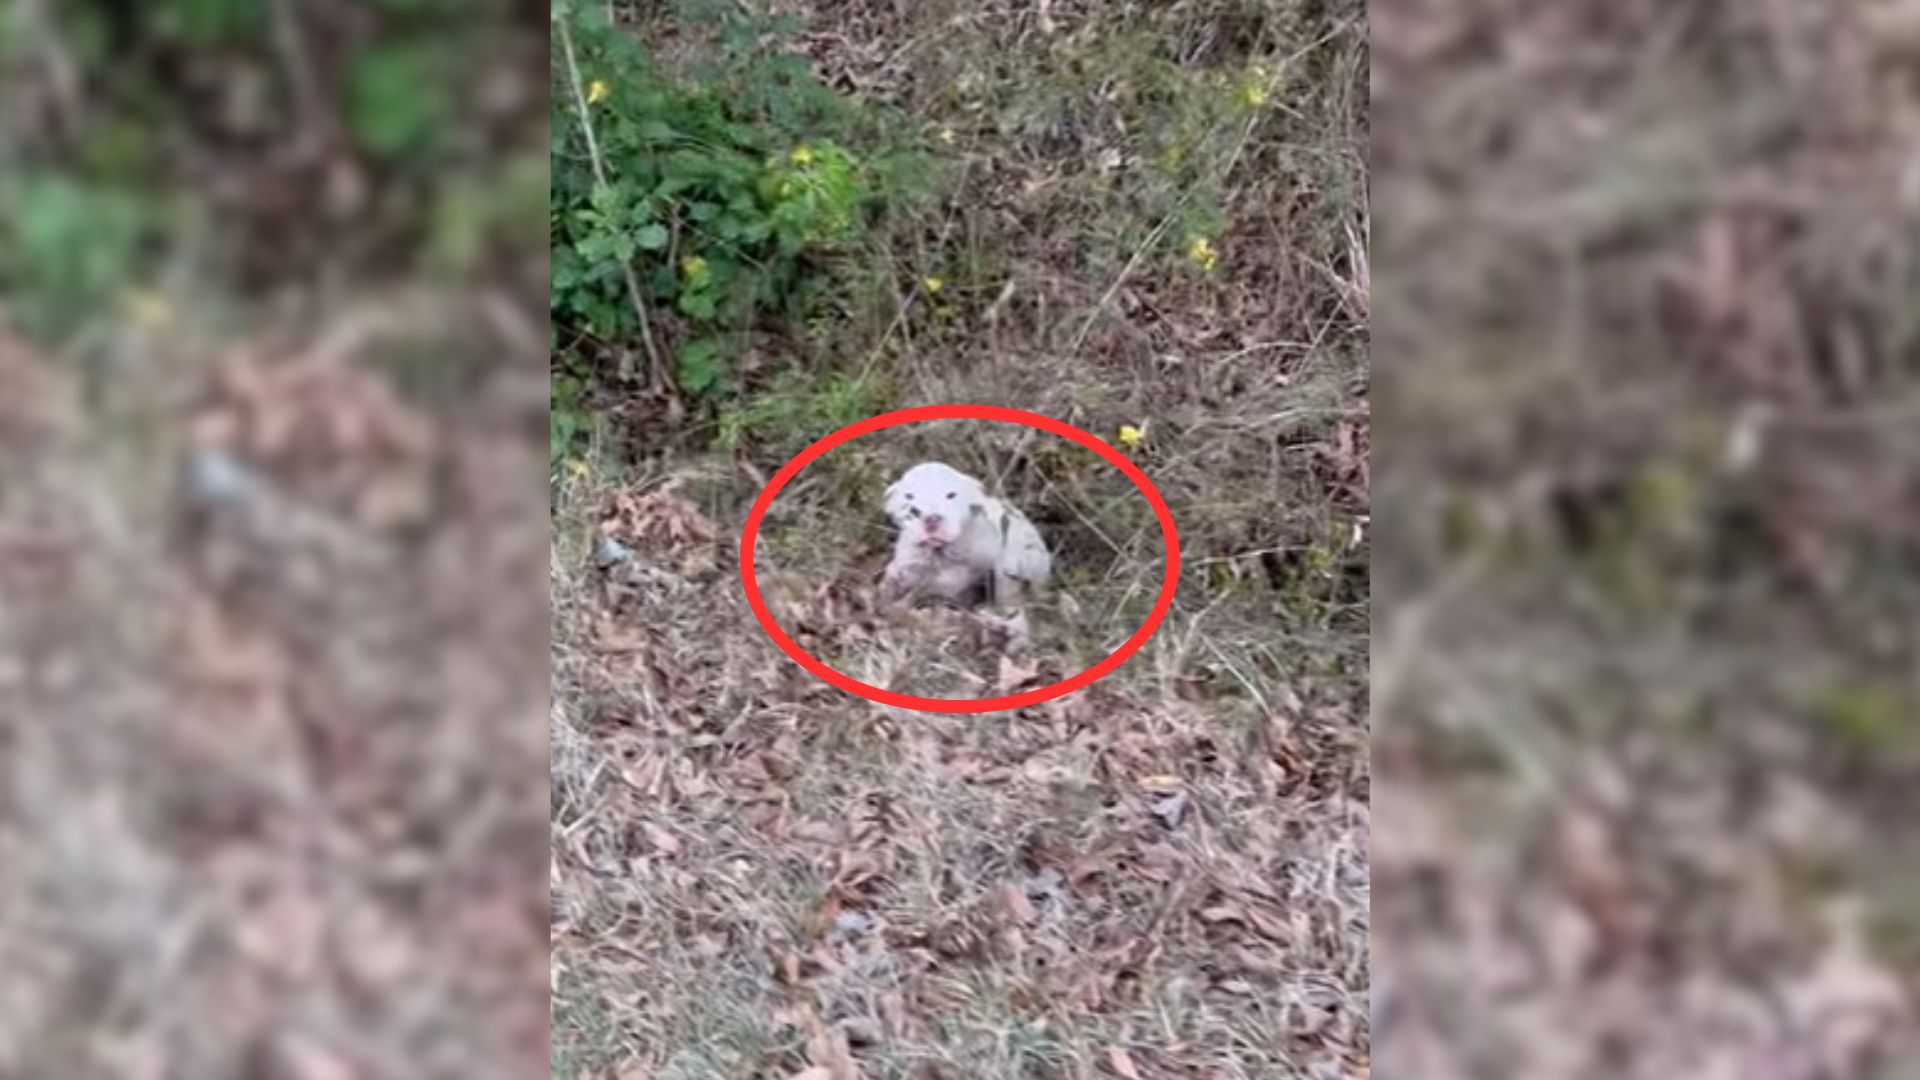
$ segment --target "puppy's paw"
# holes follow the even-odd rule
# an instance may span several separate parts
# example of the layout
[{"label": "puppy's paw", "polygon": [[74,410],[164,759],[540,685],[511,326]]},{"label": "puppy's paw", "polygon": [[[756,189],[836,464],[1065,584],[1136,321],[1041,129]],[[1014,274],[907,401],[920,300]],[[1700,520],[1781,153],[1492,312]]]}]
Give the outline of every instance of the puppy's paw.
[{"label": "puppy's paw", "polygon": [[1005,647],[1011,655],[1023,655],[1031,649],[1031,639],[1029,623],[1025,612],[1021,611],[1003,620],[1001,628],[1005,638]]},{"label": "puppy's paw", "polygon": [[898,600],[912,591],[920,577],[920,569],[917,564],[897,560],[889,563],[882,575],[881,582],[881,595],[887,600]]},{"label": "puppy's paw", "polygon": [[1023,578],[1002,568],[996,570],[993,576],[993,598],[995,606],[1003,610],[1018,611],[1030,590],[1030,583]]}]

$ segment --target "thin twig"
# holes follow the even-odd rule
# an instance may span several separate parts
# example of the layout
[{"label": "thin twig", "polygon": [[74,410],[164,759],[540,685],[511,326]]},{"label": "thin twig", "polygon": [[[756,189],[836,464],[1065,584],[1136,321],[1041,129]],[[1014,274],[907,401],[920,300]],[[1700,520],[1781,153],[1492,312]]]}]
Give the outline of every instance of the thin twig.
[{"label": "thin twig", "polygon": [[77,137],[84,120],[84,92],[77,64],[61,37],[56,23],[42,0],[22,0],[16,14],[22,38],[36,45],[50,85],[50,107],[56,122],[64,129],[63,134]]},{"label": "thin twig", "polygon": [[[558,22],[574,103],[586,140],[597,189],[606,189],[609,184],[581,78],[568,20],[562,17]],[[657,392],[674,390],[666,366],[655,344],[645,302],[631,261],[623,261],[622,269],[629,296],[639,322],[639,334],[649,362],[651,389]]]},{"label": "thin twig", "polygon": [[299,136],[311,138],[316,135],[314,124],[320,117],[322,96],[320,92],[293,0],[275,0],[272,11],[275,43],[293,93],[297,116],[302,128]]}]

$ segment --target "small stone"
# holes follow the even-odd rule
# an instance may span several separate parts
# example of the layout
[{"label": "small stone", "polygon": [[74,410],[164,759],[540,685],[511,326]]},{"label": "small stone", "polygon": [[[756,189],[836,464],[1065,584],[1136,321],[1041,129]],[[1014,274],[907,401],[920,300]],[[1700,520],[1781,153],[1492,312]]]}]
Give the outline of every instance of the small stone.
[{"label": "small stone", "polygon": [[596,562],[602,567],[609,567],[626,563],[632,559],[634,554],[631,548],[610,537],[602,536],[596,546],[595,555]]},{"label": "small stone", "polygon": [[872,917],[857,911],[842,911],[834,917],[834,931],[836,935],[849,938],[859,936],[871,929],[873,922]]},{"label": "small stone", "polygon": [[244,502],[252,498],[258,490],[259,480],[251,470],[225,452],[208,450],[196,453],[188,462],[186,484],[189,497],[197,502],[210,505],[231,505]]}]

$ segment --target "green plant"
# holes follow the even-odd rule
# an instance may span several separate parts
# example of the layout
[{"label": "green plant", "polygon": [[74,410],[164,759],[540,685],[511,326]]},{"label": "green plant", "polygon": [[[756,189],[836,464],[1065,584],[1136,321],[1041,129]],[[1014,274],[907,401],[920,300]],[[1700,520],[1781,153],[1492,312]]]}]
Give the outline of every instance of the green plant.
[{"label": "green plant", "polygon": [[356,141],[377,158],[390,162],[433,158],[459,116],[455,75],[458,58],[436,39],[414,37],[368,47],[353,58],[346,85],[346,116]]},{"label": "green plant", "polygon": [[553,374],[550,381],[550,467],[558,466],[573,450],[580,440],[592,431],[592,418],[584,403],[585,384],[577,375],[562,371]]},{"label": "green plant", "polygon": [[1847,751],[1865,758],[1884,758],[1909,751],[1920,736],[1920,724],[1916,724],[1916,702],[1903,688],[1883,683],[1858,683],[1832,687],[1814,703],[1815,714],[1822,725]]},{"label": "green plant", "polygon": [[834,374],[810,380],[801,373],[789,371],[777,378],[773,386],[724,410],[719,419],[719,444],[730,450],[749,437],[763,439],[782,445],[798,446],[870,415],[874,408],[874,387],[866,380]]},{"label": "green plant", "polygon": [[873,109],[856,109],[819,82],[799,58],[761,43],[774,22],[715,7],[717,42],[705,53],[670,64],[623,29],[608,24],[603,7],[556,8],[573,49],[556,46],[552,104],[551,313],[564,338],[594,343],[607,353],[669,355],[679,388],[699,398],[719,401],[747,393],[731,360],[750,332],[803,326],[819,312],[837,279],[839,263],[869,239],[873,222],[885,206],[917,192],[912,155],[893,152],[888,126],[897,122]]},{"label": "green plant", "polygon": [[163,40],[176,40],[195,47],[208,47],[246,38],[263,31],[269,7],[252,0],[167,0],[145,6],[148,10],[143,14],[155,36]]},{"label": "green plant", "polygon": [[522,154],[500,167],[445,176],[441,183],[443,194],[430,211],[425,240],[425,256],[435,269],[448,273],[462,273],[475,266],[490,249],[510,243],[532,249],[545,241],[544,216],[548,196],[549,164],[544,152]]},{"label": "green plant", "polygon": [[69,334],[102,308],[110,308],[140,268],[142,248],[157,226],[160,215],[152,200],[118,186],[90,183],[58,174],[30,172],[0,182],[0,295],[6,295],[14,315],[29,332],[53,336]]},{"label": "green plant", "polygon": [[[124,298],[141,293],[161,266],[213,285],[229,266],[255,278],[251,247],[273,256],[282,222],[214,212],[197,165],[219,159],[225,181],[242,190],[267,184],[249,173],[275,157],[258,150],[289,135],[286,125],[338,118],[366,156],[378,162],[369,211],[353,227],[384,242],[339,245],[392,256],[396,239],[440,269],[463,273],[497,250],[530,251],[545,238],[525,227],[531,200],[547,202],[545,155],[502,162],[495,143],[475,138],[473,87],[488,66],[473,59],[499,53],[486,19],[499,20],[507,0],[366,0],[378,32],[349,34],[337,18],[255,0],[155,0],[145,4],[74,0],[57,4],[0,5],[0,86],[37,85],[54,59],[71,70],[73,101],[0,112],[0,286],[11,316],[34,335],[92,349]],[[518,109],[512,118],[488,112],[489,139],[538,116]],[[335,99],[304,101],[310,90],[331,93]]]}]

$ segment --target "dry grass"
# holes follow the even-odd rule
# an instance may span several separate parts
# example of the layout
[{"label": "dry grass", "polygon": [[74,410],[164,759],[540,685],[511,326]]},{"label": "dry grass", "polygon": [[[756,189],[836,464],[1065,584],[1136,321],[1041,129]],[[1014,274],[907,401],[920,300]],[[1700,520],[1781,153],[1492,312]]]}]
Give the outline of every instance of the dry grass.
[{"label": "dry grass", "polygon": [[[1364,725],[1344,687],[1245,671],[1245,691],[1198,676],[1215,662],[1179,654],[1183,643],[1232,653],[1261,646],[1209,628],[1191,607],[1176,615],[1151,651],[1093,690],[1015,715],[948,717],[870,707],[813,682],[760,639],[730,578],[714,572],[718,542],[662,532],[610,580],[580,581],[581,544],[556,555],[558,709],[555,737],[559,1047],[638,1063],[654,1075],[779,1074],[820,1058],[803,1037],[816,1021],[853,1039],[873,1076],[941,1065],[952,1075],[1086,1075],[1114,1049],[1131,1050],[1149,1073],[1265,1076],[1361,1051],[1365,920]],[[928,650],[912,619],[847,618],[846,600],[826,591],[795,604],[803,641],[831,659]],[[642,513],[694,520],[697,509],[654,494]],[[584,1013],[612,1030],[568,1030]],[[938,652],[951,662],[969,654],[951,644]]]},{"label": "dry grass", "polygon": [[546,413],[539,329],[546,275],[540,172],[546,139],[545,18],[519,4],[391,4],[27,3],[0,7],[0,512],[0,1075],[13,1080],[369,1080],[528,1077],[547,1055],[547,899],[538,887],[545,819],[546,594],[539,574],[547,546],[538,431]]},{"label": "dry grass", "polygon": [[[762,480],[817,429],[756,437],[734,456],[705,449],[701,431],[651,436],[635,463],[601,462],[557,491],[554,563],[555,1075],[835,1077],[1364,1076],[1367,1070],[1366,379],[1360,93],[1365,41],[1356,10],[1245,4],[1057,5],[814,5],[804,40],[817,66],[853,92],[901,102],[934,131],[951,130],[957,190],[934,218],[888,234],[874,274],[895,299],[938,274],[950,313],[890,300],[788,349],[791,361],[868,378],[878,407],[957,400],[1018,405],[1111,437],[1121,423],[1146,426],[1138,460],[1174,509],[1186,558],[1175,608],[1149,646],[1108,679],[1070,698],[1014,713],[959,717],[888,710],[822,685],[776,651],[749,615],[734,572],[739,525]],[[832,451],[779,496],[763,537],[763,584],[783,625],[817,655],[868,681],[973,696],[1081,670],[1139,624],[1160,578],[1159,528],[1124,478],[1077,447],[994,424],[882,433]],[[889,543],[877,500],[892,473],[932,456],[987,477],[1037,519],[1059,550],[1061,585],[1035,610],[1033,652],[1012,659],[947,613],[880,610],[871,583]],[[1217,161],[1172,179],[1155,164],[1165,136],[1193,118],[1231,117],[1193,136]],[[1186,203],[1212,200],[1219,264],[1211,275],[1183,260]],[[1258,60],[1268,73],[1264,109],[1217,108]],[[591,557],[603,531],[635,553],[610,569]]]},{"label": "dry grass", "polygon": [[1376,871],[1381,888],[1376,1003],[1382,1073],[1425,1077],[1912,1076],[1917,1053],[1912,915],[1916,560],[1913,293],[1916,222],[1910,147],[1917,101],[1909,77],[1914,6],[1606,3],[1467,7],[1417,2],[1376,6],[1374,88],[1379,246],[1384,427],[1376,755],[1388,782]]},{"label": "dry grass", "polygon": [[[9,972],[0,995],[0,1072],[13,1077],[238,1076],[525,1076],[547,1045],[540,984],[546,904],[525,885],[536,878],[540,846],[540,662],[538,452],[525,437],[527,408],[496,408],[476,393],[451,421],[397,397],[377,369],[384,336],[332,357],[293,331],[239,350],[220,368],[188,330],[165,337],[128,333],[120,343],[159,381],[130,377],[111,390],[116,426],[81,405],[65,374],[11,339],[0,338],[0,381],[36,422],[0,426],[0,777],[0,958]],[[489,365],[488,388],[510,386],[516,373]]]}]

